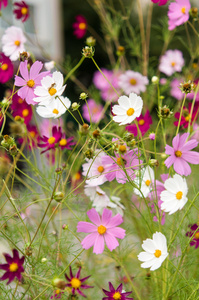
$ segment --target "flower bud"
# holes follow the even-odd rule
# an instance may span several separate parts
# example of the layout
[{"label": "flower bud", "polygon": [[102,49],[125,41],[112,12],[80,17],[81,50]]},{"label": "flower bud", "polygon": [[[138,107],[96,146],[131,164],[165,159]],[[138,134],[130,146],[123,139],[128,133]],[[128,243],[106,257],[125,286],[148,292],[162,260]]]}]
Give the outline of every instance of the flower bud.
[{"label": "flower bud", "polygon": [[124,136],[123,137],[124,141],[129,142],[134,139],[134,134],[129,132],[125,132]]},{"label": "flower bud", "polygon": [[27,60],[27,62],[30,56],[29,53],[24,51],[25,52],[20,53],[20,57],[19,58],[21,62],[23,62]]},{"label": "flower bud", "polygon": [[94,154],[93,150],[89,149],[84,152],[85,157],[89,159],[93,158]]},{"label": "flower bud", "polygon": [[149,161],[149,165],[152,167],[158,167],[159,165],[159,164],[158,160],[154,159],[150,159]]},{"label": "flower bud", "polygon": [[169,107],[168,107],[165,105],[164,107],[160,108],[160,116],[164,119],[170,118],[173,113],[173,112],[170,111]]},{"label": "flower bud", "polygon": [[93,131],[92,136],[93,134],[93,138],[98,139],[101,137],[101,133],[100,130],[96,129],[97,130]]},{"label": "flower bud", "polygon": [[62,228],[63,230],[67,230],[68,229],[68,225],[64,224],[63,223]]},{"label": "flower bud", "polygon": [[73,102],[75,103],[72,103],[72,107],[73,111],[78,110],[80,106],[77,102]]},{"label": "flower bud", "polygon": [[191,91],[195,88],[195,84],[193,83],[189,80],[188,82],[180,83],[180,89],[183,93],[187,94],[192,92]]},{"label": "flower bud", "polygon": [[52,280],[52,285],[57,288],[61,289],[65,289],[66,284],[65,281],[61,280],[61,279],[57,277]]},{"label": "flower bud", "polygon": [[87,135],[89,131],[89,125],[85,123],[81,126],[80,127],[80,133],[83,135]]},{"label": "flower bud", "polygon": [[79,99],[84,100],[86,100],[88,97],[89,96],[85,93],[83,91],[80,95]]},{"label": "flower bud", "polygon": [[122,46],[118,46],[116,54],[118,55],[116,56],[123,56],[125,53],[125,48]]},{"label": "flower bud", "polygon": [[94,56],[94,48],[91,46],[85,46],[82,50],[82,55],[87,58],[90,58]]},{"label": "flower bud", "polygon": [[159,82],[159,78],[157,76],[153,76],[151,80],[152,83],[154,84],[158,84]]},{"label": "flower bud", "polygon": [[86,44],[89,46],[95,46],[96,42],[96,39],[92,36],[88,37],[86,40]]},{"label": "flower bud", "polygon": [[10,155],[15,156],[17,155],[18,150],[16,145],[12,145],[14,146],[10,146],[9,151]]},{"label": "flower bud", "polygon": [[42,263],[46,263],[47,261],[47,259],[46,258],[42,258],[41,261]]},{"label": "flower bud", "polygon": [[60,191],[56,192],[55,192],[53,196],[53,199],[57,201],[57,202],[61,202],[62,201],[64,197],[64,193],[62,192],[58,192]]}]

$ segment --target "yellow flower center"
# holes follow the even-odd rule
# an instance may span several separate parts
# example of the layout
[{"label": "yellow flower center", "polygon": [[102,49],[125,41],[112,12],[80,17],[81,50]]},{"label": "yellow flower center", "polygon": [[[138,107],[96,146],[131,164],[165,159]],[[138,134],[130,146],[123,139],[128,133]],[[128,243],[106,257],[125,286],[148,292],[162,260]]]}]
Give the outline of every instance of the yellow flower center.
[{"label": "yellow flower center", "polygon": [[4,72],[5,71],[8,69],[8,64],[2,64],[1,68]]},{"label": "yellow flower center", "polygon": [[49,94],[52,96],[58,91],[54,88],[52,87],[48,89]]},{"label": "yellow flower center", "polygon": [[32,80],[28,80],[27,82],[27,86],[31,88],[34,87],[35,83],[34,80],[30,79]]},{"label": "yellow flower center", "polygon": [[50,137],[48,140],[49,145],[50,144],[53,144],[55,141],[55,137]]},{"label": "yellow flower center", "polygon": [[155,250],[154,256],[158,258],[161,256],[161,250],[157,250],[159,249]]},{"label": "yellow flower center", "polygon": [[22,112],[23,117],[27,117],[29,114],[29,110],[28,109],[24,109]]},{"label": "yellow flower center", "polygon": [[194,236],[195,239],[199,239],[199,232],[196,232]]},{"label": "yellow flower center", "polygon": [[134,113],[135,112],[133,108],[129,108],[127,111],[127,115],[130,116],[132,116]]},{"label": "yellow flower center", "polygon": [[177,200],[181,200],[181,199],[183,195],[182,191],[178,191],[176,194],[176,198]]},{"label": "yellow flower center", "polygon": [[81,281],[77,278],[72,278],[72,280],[70,282],[71,286],[76,289],[78,289],[81,285]]},{"label": "yellow flower center", "polygon": [[56,291],[55,289],[55,292],[56,294],[60,294],[61,292],[61,291],[57,289]]},{"label": "yellow flower center", "polygon": [[26,15],[28,13],[28,9],[25,7],[24,6],[21,10],[22,15]]},{"label": "yellow flower center", "polygon": [[127,152],[125,151],[127,150],[125,145],[120,145],[119,148],[119,152],[123,153]]},{"label": "yellow flower center", "polygon": [[21,104],[25,101],[21,98],[19,98],[18,101],[19,104]]},{"label": "yellow flower center", "polygon": [[188,122],[190,118],[190,114],[188,114],[185,118],[186,121]]},{"label": "yellow flower center", "polygon": [[150,180],[146,180],[145,183],[148,187],[149,186],[151,182]]},{"label": "yellow flower center", "polygon": [[53,109],[52,113],[53,112],[55,114],[59,114],[59,111],[57,109]]},{"label": "yellow flower center", "polygon": [[103,166],[99,166],[97,170],[98,170],[99,173],[102,173],[104,171],[104,167]]},{"label": "yellow flower center", "polygon": [[181,157],[182,156],[182,152],[178,150],[176,151],[175,152],[175,156],[177,157]]},{"label": "yellow flower center", "polygon": [[140,125],[144,125],[145,124],[145,120],[143,119],[142,119],[138,121],[139,126]]},{"label": "yellow flower center", "polygon": [[64,146],[67,145],[67,140],[65,139],[61,139],[59,143],[60,146]]},{"label": "yellow flower center", "polygon": [[16,272],[18,269],[18,264],[16,263],[11,263],[9,267],[10,272]]},{"label": "yellow flower center", "polygon": [[184,15],[186,12],[186,7],[182,7],[181,10],[181,11]]},{"label": "yellow flower center", "polygon": [[129,83],[134,86],[134,84],[135,86],[137,82],[136,79],[133,78],[129,80]]},{"label": "yellow flower center", "polygon": [[122,296],[121,295],[119,292],[115,292],[112,297],[113,297],[114,300],[120,300]]},{"label": "yellow flower center", "polygon": [[92,110],[92,113],[95,114],[99,112],[99,108],[98,107],[94,107]]},{"label": "yellow flower center", "polygon": [[18,40],[17,40],[13,43],[17,46],[20,46],[21,42]]},{"label": "yellow flower center", "polygon": [[31,131],[29,132],[31,137],[34,138],[36,135],[35,131]]},{"label": "yellow flower center", "polygon": [[173,61],[172,63],[171,61],[171,65],[173,68],[176,64],[177,63]]},{"label": "yellow flower center", "polygon": [[98,226],[98,232],[101,236],[102,235],[106,232],[106,227],[102,225]]},{"label": "yellow flower center", "polygon": [[75,179],[76,180],[80,180],[81,176],[81,174],[77,172],[74,177]]},{"label": "yellow flower center", "polygon": [[126,160],[122,158],[118,157],[116,163],[117,161],[117,164],[122,166],[124,164],[125,165],[126,164]]},{"label": "yellow flower center", "polygon": [[85,30],[86,28],[86,23],[82,23],[84,22],[80,23],[79,24],[79,29],[81,30]]}]

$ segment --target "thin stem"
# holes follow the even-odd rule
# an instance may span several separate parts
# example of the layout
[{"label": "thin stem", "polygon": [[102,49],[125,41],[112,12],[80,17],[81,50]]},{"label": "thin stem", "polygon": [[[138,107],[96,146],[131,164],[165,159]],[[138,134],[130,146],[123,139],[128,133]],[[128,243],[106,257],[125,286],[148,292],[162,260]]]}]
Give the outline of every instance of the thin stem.
[{"label": "thin stem", "polygon": [[64,83],[68,82],[67,81],[70,77],[76,70],[77,69],[80,67],[83,62],[85,58],[83,55],[80,60],[77,64],[66,76],[64,80]]},{"label": "thin stem", "polygon": [[187,94],[185,94],[181,108],[180,115],[177,128],[176,133],[176,137],[179,131],[181,121],[183,109],[186,99]]}]

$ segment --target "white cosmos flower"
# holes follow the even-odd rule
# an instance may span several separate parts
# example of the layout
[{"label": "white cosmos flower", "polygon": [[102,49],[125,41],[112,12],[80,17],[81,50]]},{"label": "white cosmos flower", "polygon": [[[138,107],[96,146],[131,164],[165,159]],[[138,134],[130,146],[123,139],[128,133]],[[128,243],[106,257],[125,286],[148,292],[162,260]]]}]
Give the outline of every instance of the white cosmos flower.
[{"label": "white cosmos flower", "polygon": [[138,259],[142,262],[141,267],[144,268],[150,268],[151,272],[159,268],[168,255],[167,248],[167,243],[166,238],[161,232],[157,232],[153,234],[153,239],[147,239],[143,241],[142,247],[145,252],[142,252],[138,255]]},{"label": "white cosmos flower", "polygon": [[51,76],[47,76],[42,79],[41,82],[41,86],[37,86],[34,90],[34,94],[38,97],[36,97],[32,99],[36,102],[39,102],[39,105],[49,105],[56,97],[60,97],[64,91],[66,85],[63,86],[63,82],[64,82],[63,76],[61,72],[56,71],[54,72],[53,73],[51,78]]},{"label": "white cosmos flower", "polygon": [[5,34],[2,37],[2,50],[5,55],[9,57],[11,61],[16,61],[19,57],[19,55],[20,53],[25,51],[24,43],[26,42],[26,39],[21,28],[13,26],[6,28]]},{"label": "white cosmos flower", "polygon": [[[147,166],[143,171],[142,169],[141,176],[136,176],[136,178],[134,180],[135,183],[140,187],[141,191],[141,192],[137,189],[134,189],[135,194],[139,195],[140,196],[144,195],[144,197],[147,197],[150,192],[151,191],[154,180],[154,171],[151,167]],[[142,194],[140,193],[142,192]]]},{"label": "white cosmos flower", "polygon": [[71,102],[67,97],[60,96],[60,97],[55,99],[50,103],[46,106],[43,106],[41,105],[36,108],[37,113],[42,117],[45,118],[58,118],[66,112],[66,110],[70,108]]},{"label": "white cosmos flower", "polygon": [[160,197],[161,201],[163,202],[161,205],[161,209],[166,212],[169,212],[169,216],[170,215],[174,213],[178,210],[181,210],[184,206],[188,200],[187,196],[188,190],[186,179],[179,175],[180,174],[176,174],[171,178],[167,179],[164,184],[165,190],[161,192]]},{"label": "white cosmos flower", "polygon": [[115,115],[113,118],[114,121],[121,124],[118,125],[123,125],[131,123],[133,120],[141,115],[141,113],[143,105],[143,101],[141,97],[136,95],[135,93],[130,93],[129,97],[125,96],[123,96],[119,97],[118,101],[119,105],[114,105],[112,109],[113,114]]},{"label": "white cosmos flower", "polygon": [[55,62],[54,61],[51,61],[44,63],[44,66],[47,71],[51,71],[55,66]]}]

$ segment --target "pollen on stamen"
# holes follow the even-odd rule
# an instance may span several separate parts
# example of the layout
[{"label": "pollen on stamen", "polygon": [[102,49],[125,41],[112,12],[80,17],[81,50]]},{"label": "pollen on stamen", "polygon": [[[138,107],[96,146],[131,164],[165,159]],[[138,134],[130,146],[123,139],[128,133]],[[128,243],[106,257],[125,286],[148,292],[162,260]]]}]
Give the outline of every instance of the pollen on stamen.
[{"label": "pollen on stamen", "polygon": [[150,180],[146,180],[145,183],[148,187],[149,186],[151,182]]},{"label": "pollen on stamen", "polygon": [[50,87],[48,91],[51,96],[53,96],[57,91],[55,88],[51,87],[51,89]]},{"label": "pollen on stamen", "polygon": [[55,114],[59,114],[59,111],[57,109],[53,109],[52,113],[53,112]]},{"label": "pollen on stamen", "polygon": [[55,140],[55,137],[50,137],[48,140],[49,145],[50,144],[54,144]]},{"label": "pollen on stamen", "polygon": [[8,69],[8,64],[2,64],[1,67],[2,70],[5,71]]},{"label": "pollen on stamen", "polygon": [[135,86],[137,82],[136,79],[133,78],[129,80],[129,83],[134,86],[134,84]]},{"label": "pollen on stamen", "polygon": [[17,46],[20,46],[21,42],[18,40],[17,40],[13,43]]},{"label": "pollen on stamen", "polygon": [[102,173],[104,171],[104,167],[103,166],[99,166],[97,169],[99,173]]},{"label": "pollen on stamen", "polygon": [[129,108],[126,113],[127,113],[128,116],[132,116],[134,114],[135,110],[133,108]]},{"label": "pollen on stamen", "polygon": [[32,80],[28,80],[27,82],[27,86],[31,88],[34,87],[35,83],[34,80],[30,79]]},{"label": "pollen on stamen", "polygon": [[182,191],[178,191],[176,194],[176,198],[177,200],[181,200],[181,199],[183,195]]},{"label": "pollen on stamen", "polygon": [[99,234],[102,235],[106,232],[106,227],[102,225],[98,226],[98,230],[97,228]]},{"label": "pollen on stamen", "polygon": [[160,251],[162,250],[157,250],[159,249],[155,250],[154,256],[158,258],[160,257],[162,252]]}]

